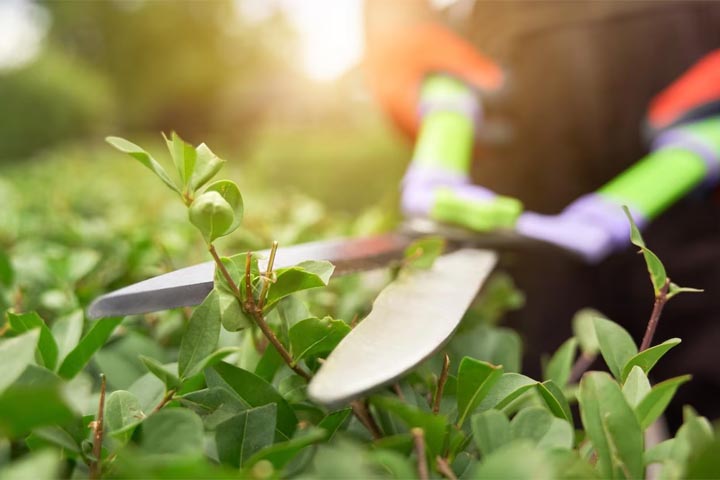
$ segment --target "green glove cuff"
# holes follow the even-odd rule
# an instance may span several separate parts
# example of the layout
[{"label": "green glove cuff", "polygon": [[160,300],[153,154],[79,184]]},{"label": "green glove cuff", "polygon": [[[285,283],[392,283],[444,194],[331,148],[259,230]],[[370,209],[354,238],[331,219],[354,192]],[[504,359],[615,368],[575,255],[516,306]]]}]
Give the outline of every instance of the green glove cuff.
[{"label": "green glove cuff", "polygon": [[522,203],[513,197],[497,196],[487,200],[477,200],[467,198],[448,188],[440,188],[434,194],[434,203],[429,216],[435,220],[457,224],[476,231],[487,231],[506,228],[513,228],[523,209]]},{"label": "green glove cuff", "polygon": [[425,167],[440,168],[449,172],[465,175],[469,172],[473,146],[475,126],[479,119],[480,105],[474,91],[460,80],[444,75],[431,75],[424,81],[421,92],[419,110],[422,120],[413,156],[413,164]]},{"label": "green glove cuff", "polygon": [[625,204],[637,210],[648,219],[656,217],[712,175],[714,168],[720,168],[718,157],[720,150],[720,119],[713,118],[670,130],[658,138],[657,149],[601,188],[597,193],[620,204]]}]

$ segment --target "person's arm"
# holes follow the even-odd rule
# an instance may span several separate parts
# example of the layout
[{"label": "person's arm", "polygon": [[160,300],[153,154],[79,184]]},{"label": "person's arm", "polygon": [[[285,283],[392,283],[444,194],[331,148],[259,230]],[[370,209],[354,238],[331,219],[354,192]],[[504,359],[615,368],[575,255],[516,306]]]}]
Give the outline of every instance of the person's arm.
[{"label": "person's arm", "polygon": [[548,216],[525,212],[518,221],[517,230],[527,235],[552,242],[578,252],[589,261],[599,261],[613,251],[629,244],[630,229],[621,207],[627,206],[638,224],[643,226],[661,214],[679,200],[702,184],[715,185],[720,179],[720,49],[705,57],[664,91],[651,103],[646,128],[652,137],[652,152],[594,193],[582,197],[571,204],[560,215]]},{"label": "person's arm", "polygon": [[405,215],[430,217],[437,220],[457,223],[479,231],[512,226],[523,208],[516,199],[498,196],[481,186],[472,185],[469,177],[475,134],[482,126],[482,107],[477,93],[497,90],[503,84],[503,74],[499,67],[463,39],[437,21],[428,4],[422,1],[396,1],[366,0],[367,55],[365,65],[370,86],[381,104],[403,131],[415,138],[415,147],[412,160],[404,179],[401,206]]}]

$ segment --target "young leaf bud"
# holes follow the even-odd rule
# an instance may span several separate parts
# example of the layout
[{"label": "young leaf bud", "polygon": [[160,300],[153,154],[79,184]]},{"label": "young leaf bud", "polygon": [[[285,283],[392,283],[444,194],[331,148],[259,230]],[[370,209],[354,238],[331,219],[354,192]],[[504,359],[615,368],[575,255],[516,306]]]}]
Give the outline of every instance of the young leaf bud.
[{"label": "young leaf bud", "polygon": [[218,238],[231,232],[234,219],[233,207],[216,191],[207,191],[200,195],[194,200],[189,209],[189,219],[201,232],[208,243],[213,241]]}]

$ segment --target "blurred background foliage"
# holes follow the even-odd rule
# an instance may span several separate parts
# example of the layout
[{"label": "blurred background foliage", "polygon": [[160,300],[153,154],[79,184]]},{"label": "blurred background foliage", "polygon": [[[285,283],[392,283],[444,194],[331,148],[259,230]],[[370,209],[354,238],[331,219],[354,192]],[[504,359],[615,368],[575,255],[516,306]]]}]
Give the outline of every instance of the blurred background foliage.
[{"label": "blurred background foliage", "polygon": [[[364,234],[390,229],[397,220],[397,187],[410,153],[408,144],[394,133],[366,90],[361,68],[356,64],[336,75],[319,80],[302,65],[302,33],[286,8],[267,8],[283,2],[261,2],[265,15],[248,15],[251,0],[177,1],[53,1],[10,0],[0,6],[0,28],[3,15],[24,9],[42,33],[36,47],[29,41],[19,43],[22,62],[0,66],[0,308],[14,307],[18,311],[36,310],[47,319],[74,314],[100,293],[182,266],[208,260],[200,237],[192,230],[173,194],[135,162],[116,152],[102,140],[109,135],[121,135],[147,147],[161,163],[169,161],[160,133],[174,131],[195,144],[205,142],[227,162],[226,173],[241,186],[246,204],[245,227],[220,243],[223,254],[268,247],[274,238],[284,245],[341,235]],[[317,302],[348,318],[366,308],[370,298],[363,295],[357,279],[348,287],[359,294],[342,300],[340,295],[327,294]],[[3,278],[3,262],[11,264],[14,279]],[[8,29],[0,33],[0,55],[2,50]],[[171,323],[164,335],[183,325]],[[176,318],[182,312],[168,312],[166,317]]]},{"label": "blurred background foliage", "polygon": [[[19,67],[0,69],[0,169],[13,184],[26,175],[41,174],[43,166],[29,167],[34,162],[57,172],[70,168],[75,176],[87,168],[95,171],[94,182],[109,176],[118,187],[127,179],[131,189],[139,170],[98,142],[107,135],[122,135],[143,143],[152,138],[160,146],[160,132],[176,131],[192,143],[206,142],[258,188],[298,192],[318,200],[330,210],[354,214],[378,204],[392,205],[398,180],[409,155],[408,145],[389,128],[364,87],[361,69],[356,67],[331,80],[315,81],[301,69],[298,33],[281,7],[260,18],[247,19],[240,1],[221,0],[206,2],[107,1],[97,2],[16,1],[17,5],[32,6],[45,30],[41,48],[34,58]],[[147,204],[155,204],[157,188],[148,188],[142,195]],[[71,177],[59,185],[64,192],[73,189]],[[54,188],[60,178],[47,179],[43,188]],[[85,200],[96,211],[104,202]],[[105,194],[105,187],[84,192],[89,197],[91,193]]]}]

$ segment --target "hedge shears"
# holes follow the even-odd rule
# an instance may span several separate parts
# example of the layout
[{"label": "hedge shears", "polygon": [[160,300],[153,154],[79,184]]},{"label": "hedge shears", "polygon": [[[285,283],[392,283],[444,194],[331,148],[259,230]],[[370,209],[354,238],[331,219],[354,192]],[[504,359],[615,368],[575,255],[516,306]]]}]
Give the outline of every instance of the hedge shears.
[{"label": "hedge shears", "polygon": [[[640,225],[654,217],[704,180],[713,165],[705,153],[720,151],[720,120],[709,120],[677,128],[664,145],[598,191],[577,200],[558,215],[540,215],[524,211],[520,201],[471,185],[468,176],[475,134],[482,118],[476,93],[457,78],[434,74],[425,81],[421,93],[421,126],[411,166],[403,182],[403,210],[409,218],[398,231],[370,237],[324,241],[278,249],[274,267],[287,267],[306,260],[328,260],[336,266],[335,275],[381,268],[401,259],[411,242],[423,235],[440,235],[447,240],[447,250],[429,271],[416,274],[410,282],[392,284],[378,296],[374,310],[339,343],[312,380],[307,390],[312,399],[327,405],[339,405],[393,382],[435,352],[452,336],[464,313],[497,263],[499,249],[530,249],[534,252],[559,248],[591,262],[599,260],[618,244],[628,244],[630,228],[620,206],[627,205]],[[213,288],[214,264],[209,262],[161,275],[104,295],[93,302],[88,311],[90,318],[135,314],[200,304]],[[390,316],[377,316],[377,311],[392,312]]]}]

